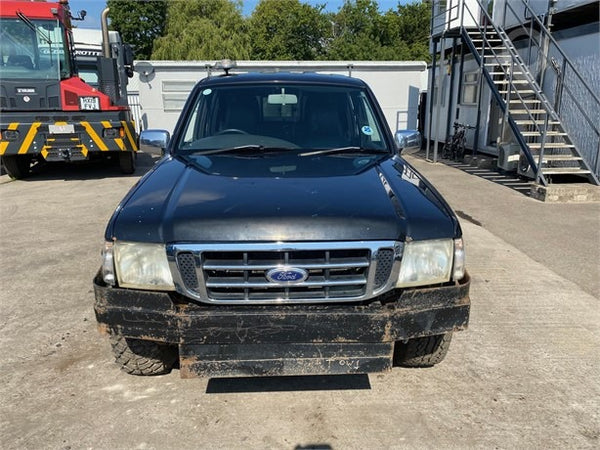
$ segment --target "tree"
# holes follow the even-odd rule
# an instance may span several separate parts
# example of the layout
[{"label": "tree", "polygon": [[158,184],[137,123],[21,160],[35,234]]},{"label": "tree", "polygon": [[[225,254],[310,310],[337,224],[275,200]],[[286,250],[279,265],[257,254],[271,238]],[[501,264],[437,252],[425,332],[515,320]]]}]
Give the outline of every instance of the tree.
[{"label": "tree", "polygon": [[190,60],[239,59],[250,59],[250,44],[247,31],[247,24],[241,13],[241,2],[225,0],[188,0],[184,1],[173,1],[168,4],[165,35],[156,39],[152,59]]},{"label": "tree", "polygon": [[396,46],[402,41],[405,53],[401,54],[398,59],[429,60],[429,40],[431,13],[431,8],[429,4],[423,2],[404,5],[399,4],[396,11],[389,11],[385,14],[389,22],[389,45]]},{"label": "tree", "polygon": [[167,4],[166,0],[144,0],[140,1],[120,0],[108,0],[107,5],[110,9],[109,15],[110,21],[110,28],[117,31],[121,34],[123,41],[132,45],[134,49],[136,59],[150,59],[154,40],[163,34]]},{"label": "tree", "polygon": [[382,23],[382,18],[378,11],[378,3],[374,0],[346,0],[338,12],[333,17],[333,36],[328,51],[328,59],[335,60],[364,60],[393,59],[383,57],[384,50],[381,43]]},{"label": "tree", "polygon": [[328,51],[328,59],[355,60],[429,60],[429,48],[430,6],[426,3],[403,5],[399,4],[396,10],[390,10],[383,14],[379,13],[378,3],[374,0],[347,0],[337,13],[332,16],[334,31],[334,36],[330,43]]},{"label": "tree", "polygon": [[327,34],[331,27],[327,18],[322,12],[323,6],[313,7],[298,0],[261,0],[253,12],[250,21],[250,36],[252,47],[252,58],[260,60],[311,60],[323,58],[325,51],[324,45]]}]

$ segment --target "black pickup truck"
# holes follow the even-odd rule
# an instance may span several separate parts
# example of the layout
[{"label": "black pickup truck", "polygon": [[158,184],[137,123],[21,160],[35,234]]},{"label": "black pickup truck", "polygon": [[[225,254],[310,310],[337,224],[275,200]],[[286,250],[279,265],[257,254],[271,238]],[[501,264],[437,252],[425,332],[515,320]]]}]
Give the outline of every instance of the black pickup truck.
[{"label": "black pickup truck", "polygon": [[330,75],[278,73],[213,76],[199,82],[191,92],[172,136],[164,130],[145,130],[140,137],[143,147],[165,155],[131,190],[117,208],[106,229],[102,267],[94,281],[96,316],[101,330],[109,334],[117,362],[126,372],[141,375],[165,374],[178,364],[181,377],[217,377],[365,373],[389,370],[395,365],[418,367],[435,365],[445,357],[453,332],[467,327],[470,305],[469,278],[465,270],[462,234],[457,218],[438,192],[400,156],[400,151],[370,88],[359,79]]}]

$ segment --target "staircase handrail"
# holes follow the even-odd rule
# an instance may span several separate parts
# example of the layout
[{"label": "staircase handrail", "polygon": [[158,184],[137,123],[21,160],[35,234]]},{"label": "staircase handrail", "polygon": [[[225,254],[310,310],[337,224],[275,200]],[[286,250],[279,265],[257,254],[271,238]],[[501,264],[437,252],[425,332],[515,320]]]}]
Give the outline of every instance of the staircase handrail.
[{"label": "staircase handrail", "polygon": [[[564,99],[568,99],[580,114],[578,116],[588,124],[594,148],[588,145],[589,162],[597,176],[600,174],[600,125],[595,115],[600,109],[600,99],[598,94],[591,88],[589,83],[585,80],[575,65],[560,46],[543,22],[529,4],[521,0],[525,12],[531,16],[531,25],[535,24],[539,29],[539,40],[535,43],[539,48],[542,37],[550,44],[548,50],[542,56],[547,67],[553,66],[557,73],[557,77],[562,77],[562,82],[555,94],[555,104],[559,114]],[[507,18],[507,9],[511,12],[515,19],[520,22],[520,18],[510,2],[505,2],[503,17],[503,26],[505,26]],[[568,132],[569,126],[563,119],[563,126]],[[586,99],[586,105],[582,106],[580,99]],[[577,93],[570,88],[577,85]],[[562,59],[562,64],[556,60],[555,56]],[[533,41],[532,31],[530,31],[530,42]],[[563,77],[568,70],[569,78]],[[553,55],[549,51],[551,47]],[[562,65],[562,71],[558,69]]]},{"label": "staircase handrail", "polygon": [[[524,0],[520,0],[525,7],[526,10],[531,14],[531,18],[535,21],[539,28],[550,41],[555,47],[562,57],[567,63],[569,67],[579,79],[597,104],[600,105],[600,99],[594,92],[586,81],[581,75],[573,63],[563,50],[547,28],[532,9],[530,5]],[[506,7],[510,8],[514,15],[518,17],[516,12],[507,0],[505,3],[505,11],[503,17],[503,29],[506,21]],[[475,0],[480,4],[480,0]]]},{"label": "staircase handrail", "polygon": [[[488,26],[492,27],[496,33],[502,40],[506,46],[506,50],[519,65],[526,66],[521,59],[520,55],[510,44],[509,38],[505,36],[492,20],[489,14],[483,7],[479,0],[476,0],[481,11],[485,14],[486,26],[476,25],[480,32]],[[510,71],[502,69],[509,78],[509,84],[507,89],[516,95],[522,103],[527,112],[528,117],[533,120],[533,125],[540,133],[544,132],[525,103],[523,97],[514,83],[511,74],[515,64],[512,62]],[[541,87],[539,87],[531,75],[525,72],[524,75],[536,89],[536,93],[545,103],[549,105],[549,103],[542,91]],[[462,17],[464,18],[464,10],[465,8],[473,21],[477,23],[473,13],[466,3],[463,3],[463,12]],[[558,120],[558,114],[550,107],[550,114],[554,120]],[[493,55],[498,63],[500,63],[499,56],[490,45]],[[483,32],[483,39],[487,42],[487,36]]]},{"label": "staircase handrail", "polygon": [[[508,120],[509,126],[513,132],[514,136],[522,150],[524,155],[533,171],[536,175],[536,179],[539,179],[545,186],[547,182],[541,171],[541,166],[533,157],[528,145],[523,138],[515,121],[509,115]],[[464,40],[469,47],[471,52],[482,69],[482,73],[490,86],[494,85],[493,80],[490,74],[484,67],[484,62],[477,52],[464,26],[461,26],[461,32]],[[491,93],[504,113],[508,107],[509,107],[497,90],[492,88]],[[477,0],[478,5],[485,15],[487,21],[486,26],[491,25],[496,32],[504,40],[504,36],[501,36],[500,31],[492,21],[488,13],[482,7],[479,0]],[[463,2],[463,11],[462,18],[464,21],[464,10],[466,9],[472,19],[476,20],[469,7]],[[486,40],[485,27],[483,27],[483,35]],[[479,31],[482,32],[482,27],[478,24],[477,26]],[[514,88],[512,80],[510,86]],[[513,58],[519,57],[517,53]],[[515,88],[515,90],[519,96],[518,92]],[[538,94],[541,95],[541,90]]]}]

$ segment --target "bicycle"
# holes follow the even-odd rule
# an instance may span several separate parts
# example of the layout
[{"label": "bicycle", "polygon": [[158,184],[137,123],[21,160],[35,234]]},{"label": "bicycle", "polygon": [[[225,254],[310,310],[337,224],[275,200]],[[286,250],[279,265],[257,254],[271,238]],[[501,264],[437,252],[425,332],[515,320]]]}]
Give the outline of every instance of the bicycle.
[{"label": "bicycle", "polygon": [[455,121],[453,125],[454,133],[445,143],[442,152],[442,158],[445,159],[460,160],[464,157],[466,140],[465,135],[467,129],[474,129],[475,127],[467,124],[463,124]]}]

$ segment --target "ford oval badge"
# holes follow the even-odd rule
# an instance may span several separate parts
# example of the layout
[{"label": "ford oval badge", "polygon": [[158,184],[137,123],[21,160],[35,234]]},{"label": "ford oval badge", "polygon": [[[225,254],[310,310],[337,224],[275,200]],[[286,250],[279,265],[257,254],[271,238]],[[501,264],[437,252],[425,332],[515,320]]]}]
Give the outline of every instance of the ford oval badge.
[{"label": "ford oval badge", "polygon": [[267,279],[273,283],[282,284],[296,284],[300,283],[304,281],[308,278],[308,273],[305,269],[283,266],[281,266],[276,268],[269,270],[266,274]]}]

